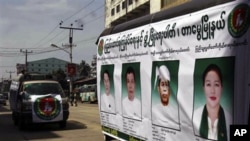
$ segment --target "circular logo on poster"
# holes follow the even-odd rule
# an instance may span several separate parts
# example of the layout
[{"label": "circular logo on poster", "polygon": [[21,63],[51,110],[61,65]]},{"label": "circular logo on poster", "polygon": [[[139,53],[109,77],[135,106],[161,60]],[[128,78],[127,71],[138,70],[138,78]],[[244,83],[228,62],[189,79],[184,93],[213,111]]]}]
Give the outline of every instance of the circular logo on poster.
[{"label": "circular logo on poster", "polygon": [[104,44],[104,40],[103,39],[101,40],[100,41],[98,45],[98,53],[100,57],[103,53],[103,50],[104,46],[103,48]]},{"label": "circular logo on poster", "polygon": [[61,110],[61,106],[60,101],[55,98],[51,97],[45,97],[41,98],[37,98],[35,102],[34,103],[34,111],[36,115],[40,118],[44,120],[51,120],[55,118],[60,114]]},{"label": "circular logo on poster", "polygon": [[240,4],[233,9],[229,15],[228,20],[228,28],[230,35],[236,38],[240,37],[246,33],[248,29],[250,21],[250,15],[249,17],[250,10],[249,6],[246,4]]}]

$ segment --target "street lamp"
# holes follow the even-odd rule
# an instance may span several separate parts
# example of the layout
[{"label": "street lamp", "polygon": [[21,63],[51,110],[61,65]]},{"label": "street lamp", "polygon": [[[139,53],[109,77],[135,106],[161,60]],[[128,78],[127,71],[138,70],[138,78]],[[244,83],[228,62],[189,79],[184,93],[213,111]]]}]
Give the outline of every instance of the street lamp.
[{"label": "street lamp", "polygon": [[72,63],[72,47],[70,47],[70,51],[69,51],[64,48],[58,46],[54,44],[51,44],[51,47],[54,47],[64,51],[69,54],[70,58],[70,63]]},{"label": "street lamp", "polygon": [[[70,51],[69,51],[64,48],[58,46],[54,44],[51,44],[51,47],[54,47],[64,51],[69,54],[70,58],[70,62],[72,65],[72,44],[70,47]],[[69,85],[70,83],[70,95],[72,92],[72,76],[70,76]]]}]

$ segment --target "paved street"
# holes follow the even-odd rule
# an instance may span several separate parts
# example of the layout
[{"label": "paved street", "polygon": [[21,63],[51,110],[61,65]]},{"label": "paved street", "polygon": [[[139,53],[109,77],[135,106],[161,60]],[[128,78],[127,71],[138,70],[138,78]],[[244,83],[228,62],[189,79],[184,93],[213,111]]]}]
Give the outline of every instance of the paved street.
[{"label": "paved street", "polygon": [[11,112],[8,105],[6,106],[0,105],[0,140],[19,141],[56,141],[103,141],[104,139],[101,130],[99,115],[98,110],[98,104],[78,103],[78,107],[70,107],[70,115],[66,129],[60,129],[57,124],[49,125],[38,126],[38,125],[30,127],[30,128],[24,131],[19,131],[17,127],[13,123],[11,119]]}]

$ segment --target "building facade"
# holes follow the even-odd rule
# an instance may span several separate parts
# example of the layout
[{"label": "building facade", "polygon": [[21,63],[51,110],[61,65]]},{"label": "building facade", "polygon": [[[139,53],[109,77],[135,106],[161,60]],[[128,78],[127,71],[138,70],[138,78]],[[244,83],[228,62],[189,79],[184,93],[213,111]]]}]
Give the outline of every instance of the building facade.
[{"label": "building facade", "polygon": [[96,72],[97,74],[96,68],[97,70],[96,66],[97,62],[97,56],[95,55],[93,55],[93,60],[91,62],[91,72],[90,76],[92,77],[96,77]]},{"label": "building facade", "polygon": [[192,0],[106,0],[105,2],[106,6],[105,11],[106,14],[105,19],[105,28],[109,28],[114,26],[146,15],[151,14],[180,5],[187,2]]},{"label": "building facade", "polygon": [[35,72],[47,74],[51,74],[53,71],[57,71],[58,69],[62,69],[65,73],[66,75],[67,73],[67,64],[70,62],[66,61],[60,59],[54,58],[49,58],[45,59],[33,61],[28,62],[27,68],[28,66],[28,72]]}]

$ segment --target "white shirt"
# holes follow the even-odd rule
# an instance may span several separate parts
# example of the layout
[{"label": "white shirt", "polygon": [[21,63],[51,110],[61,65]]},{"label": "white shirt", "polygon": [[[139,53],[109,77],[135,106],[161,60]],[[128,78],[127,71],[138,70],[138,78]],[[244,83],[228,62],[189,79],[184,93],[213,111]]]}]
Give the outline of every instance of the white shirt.
[{"label": "white shirt", "polygon": [[125,99],[124,98],[122,102],[123,114],[126,118],[127,117],[135,119],[141,119],[141,104],[140,99],[139,101],[136,97],[132,100],[134,101],[130,101],[127,96]]},{"label": "white shirt", "polygon": [[208,129],[209,127],[208,134],[208,139],[212,139],[217,140],[218,134],[218,128],[217,130],[218,122],[218,118],[216,119],[212,127],[211,123],[212,125],[211,121],[212,122],[209,117],[207,117],[208,121]]},{"label": "white shirt", "polygon": [[154,105],[152,109],[152,122],[153,124],[161,126],[166,127],[177,129],[179,129],[179,122],[178,111],[174,106],[169,103],[167,106],[163,106],[162,103],[157,103],[159,104]]},{"label": "white shirt", "polygon": [[[199,136],[199,129],[201,122],[202,114],[204,107],[205,106],[202,106],[200,107],[194,111],[193,119],[193,123],[195,134]],[[208,139],[217,140],[218,130],[217,128],[218,124],[218,119],[216,119],[214,123],[213,128],[212,128],[211,124],[211,120],[208,116],[208,125],[209,123],[208,128],[209,126],[208,133]],[[224,109],[223,109],[224,111],[226,123],[227,134],[227,138],[229,139],[230,131],[230,125],[232,122],[232,118],[230,114]]]},{"label": "white shirt", "polygon": [[103,111],[111,113],[115,113],[115,100],[113,96],[113,95],[110,94],[108,95],[104,93],[104,94],[101,95],[101,102],[100,100],[101,106],[101,111]]}]

